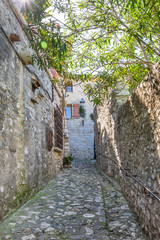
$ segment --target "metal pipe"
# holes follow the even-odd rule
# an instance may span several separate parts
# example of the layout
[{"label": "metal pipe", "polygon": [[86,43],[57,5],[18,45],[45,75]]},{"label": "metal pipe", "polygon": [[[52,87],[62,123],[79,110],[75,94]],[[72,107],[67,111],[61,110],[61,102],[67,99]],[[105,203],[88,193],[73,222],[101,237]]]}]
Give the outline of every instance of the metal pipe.
[{"label": "metal pipe", "polygon": [[127,176],[131,177],[131,178],[144,188],[149,194],[160,202],[160,198],[157,196],[149,189],[142,183],[138,180],[126,170],[120,165],[115,161],[111,160],[117,165],[119,165],[119,170],[121,170],[125,172]]},{"label": "metal pipe", "polygon": [[160,202],[160,198],[157,196],[149,189],[142,183],[138,180],[126,170],[120,165],[116,162],[118,161],[116,161],[111,158],[109,158],[113,163],[114,161],[114,164],[119,166],[118,170],[121,170],[125,172],[127,176],[131,177],[133,180],[134,180],[140,185],[152,196]]},{"label": "metal pipe", "polygon": [[138,180],[126,170],[121,166],[120,165],[120,170],[122,170],[129,176],[134,180],[140,185],[148,192],[149,192],[149,194],[155,198],[159,201],[160,201],[160,198],[159,198],[150,190],[142,183]]},{"label": "metal pipe", "polygon": [[55,101],[54,100],[54,86],[52,82],[52,98],[51,102]]}]

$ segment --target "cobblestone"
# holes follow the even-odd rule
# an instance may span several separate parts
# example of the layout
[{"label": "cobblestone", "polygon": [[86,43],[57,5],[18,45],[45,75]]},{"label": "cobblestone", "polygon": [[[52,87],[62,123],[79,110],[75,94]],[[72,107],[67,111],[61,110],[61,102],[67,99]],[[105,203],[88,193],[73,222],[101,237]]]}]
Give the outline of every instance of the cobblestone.
[{"label": "cobblestone", "polygon": [[132,212],[122,194],[117,188],[99,172],[94,161],[85,161],[73,162],[73,168],[65,169],[53,180],[47,186],[13,214],[0,225],[0,239],[3,240],[7,239],[16,240],[57,240],[61,239],[72,240],[117,240],[121,239],[126,240],[147,240],[148,238],[142,231]]}]

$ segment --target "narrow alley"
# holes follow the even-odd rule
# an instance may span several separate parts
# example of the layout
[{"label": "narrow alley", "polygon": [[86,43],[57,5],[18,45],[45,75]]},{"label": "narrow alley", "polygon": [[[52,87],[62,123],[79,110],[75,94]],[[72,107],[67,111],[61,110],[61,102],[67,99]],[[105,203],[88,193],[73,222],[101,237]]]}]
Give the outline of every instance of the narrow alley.
[{"label": "narrow alley", "polygon": [[110,182],[105,176],[101,174],[94,160],[90,160],[86,161],[81,161],[73,162],[72,168],[65,169],[41,191],[0,225],[0,239],[3,240],[7,239],[20,240],[57,240],[61,239],[74,240],[125,240],[147,240],[148,238],[142,231],[131,210],[119,189]]}]

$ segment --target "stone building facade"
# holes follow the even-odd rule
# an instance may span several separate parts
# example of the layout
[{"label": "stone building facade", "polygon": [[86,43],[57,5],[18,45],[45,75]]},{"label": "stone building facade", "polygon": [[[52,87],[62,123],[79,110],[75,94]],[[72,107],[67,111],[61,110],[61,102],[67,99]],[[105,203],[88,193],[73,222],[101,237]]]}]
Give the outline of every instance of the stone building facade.
[{"label": "stone building facade", "polygon": [[[45,69],[41,71],[35,66],[31,66],[31,55],[34,51],[29,48],[30,44],[28,39],[23,29],[22,25],[25,21],[16,5],[11,1],[1,0],[0,3],[0,74],[0,220],[7,216],[27,200],[30,196],[36,192],[45,184],[55,176],[63,166],[63,149],[57,145],[57,134],[56,123],[58,116],[63,122],[63,116],[61,115],[63,99],[63,95],[58,87],[53,88],[50,80],[52,77],[50,70]],[[12,36],[18,36],[18,41],[13,40]],[[62,125],[61,130],[63,131]]]},{"label": "stone building facade", "polygon": [[[105,101],[102,106],[95,109],[95,130],[96,148],[97,160],[103,171],[111,177],[114,177],[120,184],[125,195],[130,202],[141,221],[143,227],[149,234],[151,240],[160,239],[160,93],[160,61],[149,74],[134,91],[125,103],[119,105],[116,99]],[[150,194],[154,193],[154,197]]]},{"label": "stone building facade", "polygon": [[68,137],[68,142],[66,142],[66,147],[67,155],[69,152],[72,153],[73,158],[78,160],[79,159],[93,159],[94,157],[94,122],[92,118],[93,110],[93,103],[89,101],[88,97],[86,96],[84,92],[84,88],[81,83],[70,83],[66,86],[65,95],[65,103],[66,129]]}]

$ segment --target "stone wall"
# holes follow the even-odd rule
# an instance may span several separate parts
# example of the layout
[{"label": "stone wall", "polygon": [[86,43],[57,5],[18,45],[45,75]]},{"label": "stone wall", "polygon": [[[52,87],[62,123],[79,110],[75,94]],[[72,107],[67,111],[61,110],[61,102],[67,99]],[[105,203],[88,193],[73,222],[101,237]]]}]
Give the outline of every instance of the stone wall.
[{"label": "stone wall", "polygon": [[[54,90],[54,101],[51,103],[52,95],[52,91],[50,79],[46,71],[41,71],[35,66],[29,65],[25,65],[24,62],[22,51],[29,56],[31,51],[29,47],[30,43],[14,13],[6,0],[0,1],[0,23],[2,26],[0,34],[0,219],[4,218],[26,201],[31,195],[37,191],[57,174],[62,166],[63,152],[54,152],[54,110],[57,104],[61,108],[61,97],[59,91]],[[13,42],[9,41],[11,33],[17,34],[20,38],[20,42]]]},{"label": "stone wall", "polygon": [[102,107],[98,107],[95,111],[96,118],[95,131],[97,160],[105,173],[114,178],[119,182],[125,195],[132,205],[135,211],[139,217],[143,227],[149,234],[151,239],[160,239],[160,201],[151,196],[147,191],[121,169],[123,168],[130,174],[152,191],[160,199],[160,61],[145,79],[141,83],[128,99],[128,100],[120,106],[114,98],[104,102]]},{"label": "stone wall", "polygon": [[65,117],[64,124],[64,157],[66,157],[70,155],[71,153],[69,143],[68,135],[68,131],[66,119]]},{"label": "stone wall", "polygon": [[66,92],[66,98],[65,96],[66,104],[72,104],[72,112],[73,110],[74,104],[80,104],[80,100],[83,98],[85,100],[84,107],[85,111],[85,115],[84,117],[74,118],[74,117],[73,113],[71,119],[66,119],[66,126],[68,130],[68,139],[69,143],[68,147],[73,156],[74,159],[93,159],[94,157],[94,123],[92,119],[90,117],[91,114],[93,114],[93,105],[89,100],[87,96],[85,95],[83,86],[80,84],[75,83],[73,87],[73,92]]}]

